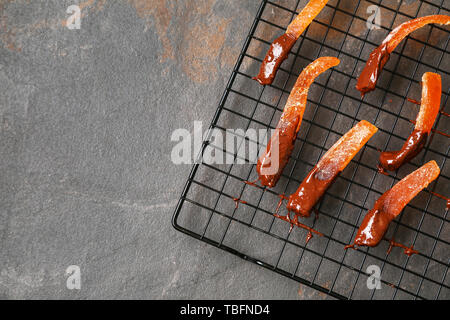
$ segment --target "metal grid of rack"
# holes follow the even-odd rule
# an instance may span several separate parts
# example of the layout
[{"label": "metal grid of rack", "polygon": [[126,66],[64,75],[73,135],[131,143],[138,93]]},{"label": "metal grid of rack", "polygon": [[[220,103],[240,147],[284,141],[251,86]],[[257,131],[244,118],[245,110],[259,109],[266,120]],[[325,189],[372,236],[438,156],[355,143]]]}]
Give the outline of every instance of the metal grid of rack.
[{"label": "metal grid of rack", "polygon": [[[264,88],[251,79],[258,72],[260,64],[272,41],[283,33],[289,23],[307,2],[298,0],[263,0],[261,4],[210,127],[224,132],[230,128],[274,129],[290,91],[302,68],[320,56],[337,56],[342,64],[320,76],[310,89],[307,108],[294,151],[276,188],[261,188],[244,182],[257,179],[254,160],[241,156],[240,148],[246,148],[249,142],[265,148],[257,142],[236,133],[239,143],[234,152],[227,155],[246,164],[218,164],[196,163],[192,169],[173,217],[173,227],[182,232],[339,299],[450,299],[449,260],[450,228],[445,201],[434,194],[446,194],[449,189],[449,144],[445,133],[450,119],[444,111],[435,123],[435,132],[420,155],[396,172],[385,176],[377,171],[378,150],[398,149],[411,131],[418,108],[406,98],[420,99],[422,73],[429,71],[440,73],[443,81],[442,111],[448,107],[450,67],[449,62],[449,35],[445,26],[429,25],[412,34],[400,44],[385,67],[374,92],[367,94],[362,100],[355,86],[356,80],[369,54],[397,24],[416,17],[432,14],[450,14],[443,1],[373,1],[369,0],[351,1],[340,0],[330,1],[297,42],[286,61],[282,65],[273,84]],[[320,217],[305,219],[301,222],[325,234],[305,242],[308,231],[297,228],[290,230],[289,224],[273,216],[281,194],[291,194],[309,171],[332,144],[362,118],[379,126],[379,131],[360,152],[339,177],[316,207]],[[392,222],[385,237],[378,247],[344,251],[344,246],[352,241],[364,215],[378,197],[410,172],[433,158],[441,167],[440,177],[409,204],[398,218]],[[368,265],[378,265],[381,270],[382,290],[369,290],[366,286]],[[381,26],[370,31],[367,27],[368,7],[377,6],[381,16]],[[399,247],[387,253],[389,238],[418,249],[419,254],[407,257]],[[212,150],[230,153],[208,135],[202,145],[201,154]]]}]

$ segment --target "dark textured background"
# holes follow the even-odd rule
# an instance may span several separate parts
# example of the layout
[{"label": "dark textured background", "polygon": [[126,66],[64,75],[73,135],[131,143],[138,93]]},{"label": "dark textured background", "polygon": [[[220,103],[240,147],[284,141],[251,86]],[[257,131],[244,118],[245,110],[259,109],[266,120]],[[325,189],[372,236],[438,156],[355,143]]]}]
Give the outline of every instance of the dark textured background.
[{"label": "dark textured background", "polygon": [[[170,218],[191,166],[187,165],[174,166],[170,161],[172,131],[177,128],[192,130],[194,120],[210,122],[258,7],[260,1],[222,0],[171,1],[167,0],[127,0],[52,1],[0,0],[0,13],[0,298],[298,298],[298,284],[177,232],[171,227]],[[70,30],[65,27],[66,9],[70,4],[80,4],[82,11],[81,30]],[[79,264],[82,276],[82,290],[66,290],[66,267]],[[301,291],[303,297],[314,295],[312,290]]]},{"label": "dark textured background", "polygon": [[[90,0],[84,1],[70,0],[0,0],[0,298],[73,298],[230,299],[237,298],[324,299],[325,295],[175,231],[169,221],[190,170],[190,165],[172,165],[170,156],[174,143],[170,141],[171,133],[178,128],[193,130],[193,121],[203,121],[205,128],[210,122],[258,8],[260,0]],[[65,27],[66,7],[78,3],[82,9],[81,30],[70,30]],[[83,289],[71,291],[66,288],[66,268],[70,265],[80,265]],[[415,1],[405,1],[405,8],[414,12]],[[384,35],[380,32],[375,38],[378,42]]]}]

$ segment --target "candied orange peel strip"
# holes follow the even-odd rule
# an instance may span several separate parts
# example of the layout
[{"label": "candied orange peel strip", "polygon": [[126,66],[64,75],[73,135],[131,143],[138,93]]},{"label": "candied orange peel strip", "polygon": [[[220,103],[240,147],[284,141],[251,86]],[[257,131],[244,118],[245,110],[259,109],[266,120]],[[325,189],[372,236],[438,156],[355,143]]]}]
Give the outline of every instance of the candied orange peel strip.
[{"label": "candied orange peel strip", "polygon": [[375,89],[375,85],[384,66],[389,59],[390,55],[401,41],[412,32],[428,24],[437,24],[446,25],[450,24],[450,16],[444,15],[430,15],[408,21],[400,25],[391,32],[385,39],[379,47],[372,51],[368,60],[357,81],[356,88],[360,91],[362,95]]},{"label": "candied orange peel strip", "polygon": [[304,8],[289,25],[285,33],[273,42],[264,60],[261,65],[259,74],[252,79],[259,81],[258,82],[263,85],[270,85],[273,81],[280,65],[288,56],[290,51],[298,39],[304,31],[321,11],[328,1],[329,0],[310,0],[308,4]]},{"label": "candied orange peel strip", "polygon": [[399,151],[388,151],[380,153],[380,166],[386,170],[394,171],[401,167],[405,163],[413,159],[424,147],[437,116],[439,112],[441,99],[441,76],[435,73],[427,72],[422,77],[422,97],[420,110],[416,119],[415,128],[402,147]]},{"label": "candied orange peel strip", "polygon": [[303,181],[295,193],[292,194],[289,198],[287,209],[302,217],[308,217],[311,211],[315,205],[320,199],[341,171],[343,171],[348,164],[373,135],[378,131],[377,127],[367,121],[362,120],[335,143],[324,155]]},{"label": "candied orange peel strip", "polygon": [[397,217],[408,203],[420,192],[439,176],[441,170],[434,160],[432,160],[416,170],[401,180],[393,187],[382,195],[375,203],[374,207],[365,216],[355,238],[354,244],[346,246],[346,248],[357,246],[376,246],[380,242],[387,230],[390,222]]},{"label": "candied orange peel strip", "polygon": [[257,165],[257,172],[262,185],[270,187],[274,187],[279,179],[293,149],[296,137],[301,125],[306,106],[309,88],[317,76],[340,63],[339,59],[332,57],[322,57],[315,60],[304,69],[299,76],[291,92],[274,133],[269,142],[265,152],[259,159]]},{"label": "candied orange peel strip", "polygon": [[286,33],[293,37],[297,40],[305,30],[322,10],[328,2],[328,0],[311,0],[298,15],[290,24],[287,29]]}]

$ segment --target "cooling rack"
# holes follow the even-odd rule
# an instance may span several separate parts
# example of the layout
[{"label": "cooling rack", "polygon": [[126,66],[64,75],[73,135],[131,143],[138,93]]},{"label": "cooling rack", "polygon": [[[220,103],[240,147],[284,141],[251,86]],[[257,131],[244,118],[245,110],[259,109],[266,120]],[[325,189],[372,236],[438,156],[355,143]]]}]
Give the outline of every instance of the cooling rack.
[{"label": "cooling rack", "polygon": [[[244,182],[256,180],[255,159],[249,159],[248,145],[255,142],[260,149],[265,146],[235,130],[237,145],[232,153],[214,140],[210,130],[203,143],[201,152],[222,152],[234,159],[234,164],[209,164],[201,161],[193,166],[172,219],[173,226],[179,231],[292,279],[337,299],[450,299],[449,265],[450,257],[450,231],[446,201],[438,196],[449,194],[449,178],[448,107],[450,65],[449,60],[449,33],[444,26],[431,25],[414,32],[399,45],[386,65],[374,91],[361,98],[355,87],[356,80],[370,53],[387,35],[398,24],[416,17],[432,14],[450,14],[444,0],[434,1],[330,1],[293,47],[289,57],[282,65],[273,84],[264,88],[251,79],[256,73],[272,41],[283,33],[289,23],[307,2],[296,0],[263,0],[260,6],[209,129],[225,132],[230,129],[273,129],[276,125],[293,84],[304,67],[320,56],[334,56],[340,58],[341,64],[321,75],[311,87],[304,119],[291,157],[276,188],[266,189]],[[280,195],[292,193],[315,164],[331,145],[362,118],[374,123],[380,130],[344,170],[316,207],[319,216],[303,219],[303,223],[323,233],[323,237],[316,236],[307,241],[307,231],[299,228],[290,229],[289,224],[273,216],[279,203]],[[378,197],[410,172],[433,158],[441,168],[441,176],[409,204],[398,218],[392,222],[384,239],[378,247],[344,251],[344,245],[351,243],[364,216]],[[380,150],[399,149],[411,131],[419,108],[407,98],[421,100],[421,75],[428,71],[439,73],[443,79],[442,108],[435,125],[432,137],[420,155],[396,172],[387,175],[377,172],[377,161]],[[370,275],[368,266],[377,265],[381,272],[381,289],[369,290],[366,283]],[[390,238],[418,250],[419,254],[408,256],[399,248],[394,248],[388,253]],[[375,7],[381,18],[379,26],[369,31],[366,21]]]}]

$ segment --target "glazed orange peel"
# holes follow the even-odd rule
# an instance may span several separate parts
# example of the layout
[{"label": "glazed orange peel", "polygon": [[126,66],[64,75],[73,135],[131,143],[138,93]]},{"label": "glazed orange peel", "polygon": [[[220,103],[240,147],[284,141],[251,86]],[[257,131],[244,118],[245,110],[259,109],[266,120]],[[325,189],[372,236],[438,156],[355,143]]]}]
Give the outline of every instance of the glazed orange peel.
[{"label": "glazed orange peel", "polygon": [[415,127],[413,131],[399,151],[388,151],[380,153],[380,165],[383,169],[392,171],[396,170],[419,154],[425,145],[431,130],[439,112],[441,99],[441,92],[442,88],[440,75],[428,72],[422,76],[422,96],[420,110],[417,117]]},{"label": "glazed orange peel", "polygon": [[311,0],[298,15],[290,24],[287,29],[286,33],[297,40],[305,30],[322,10],[328,2],[328,0]]},{"label": "glazed orange peel", "polygon": [[279,179],[284,168],[292,152],[297,134],[300,129],[306,106],[309,88],[317,76],[340,63],[339,59],[332,57],[321,57],[309,64],[300,74],[291,92],[274,133],[269,142],[265,153],[259,158],[256,169],[262,185],[270,187],[274,187]]},{"label": "glazed orange peel", "polygon": [[450,24],[450,16],[444,15],[432,15],[428,16],[422,17],[408,21],[400,25],[391,32],[389,34],[378,48],[372,51],[368,60],[357,81],[356,88],[360,91],[362,95],[375,89],[376,83],[385,64],[388,62],[390,55],[401,41],[412,32],[428,24],[435,24],[446,25]]},{"label": "glazed orange peel", "polygon": [[432,72],[426,72],[422,77],[422,94],[420,110],[416,119],[415,129],[429,134],[431,131],[434,123],[439,112],[441,100],[442,83],[440,75]]}]

